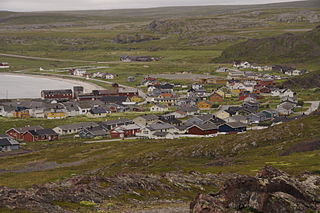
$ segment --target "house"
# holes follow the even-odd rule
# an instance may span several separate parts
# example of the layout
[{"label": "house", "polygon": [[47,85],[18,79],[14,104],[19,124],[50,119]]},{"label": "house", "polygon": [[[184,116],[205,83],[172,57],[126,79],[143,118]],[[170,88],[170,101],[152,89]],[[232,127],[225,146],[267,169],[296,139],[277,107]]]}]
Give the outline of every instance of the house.
[{"label": "house", "polygon": [[212,108],[213,104],[211,102],[207,101],[200,101],[197,103],[197,107],[201,110],[207,110]]},{"label": "house", "polygon": [[246,131],[246,124],[239,122],[233,122],[229,123],[226,123],[218,127],[219,131],[219,132],[230,133],[242,132]]},{"label": "house", "polygon": [[263,122],[264,121],[268,120],[267,116],[265,116],[267,115],[261,112],[258,113],[253,113],[247,116],[247,119],[250,124]]},{"label": "house", "polygon": [[110,131],[110,136],[113,138],[119,138],[132,137],[136,136],[137,133],[141,132],[141,127],[135,124],[128,124],[130,125],[126,125],[120,126],[115,128]]},{"label": "house", "polygon": [[153,105],[151,108],[150,106],[150,111],[153,112],[165,112],[169,110],[170,109],[166,106],[161,104],[157,104]]},{"label": "house", "polygon": [[209,101],[212,102],[223,102],[224,99],[223,96],[222,96],[216,92],[215,92],[209,96]]},{"label": "house", "polygon": [[225,110],[219,110],[219,111],[215,113],[215,116],[218,118],[223,120],[231,116],[231,114]]},{"label": "house", "polygon": [[0,69],[6,69],[10,68],[10,65],[6,62],[0,62]]},{"label": "house", "polygon": [[148,56],[131,56],[125,55],[120,57],[120,61],[125,62],[144,62],[159,61],[160,59],[161,58],[157,58]]},{"label": "house", "polygon": [[147,115],[145,115],[137,117],[133,119],[133,122],[140,126],[146,126],[151,124],[156,123],[160,121],[158,116],[151,114]]},{"label": "house", "polygon": [[88,138],[103,137],[107,136],[108,131],[103,128],[104,127],[98,126],[94,126],[96,127],[86,128],[82,129],[79,133],[79,136],[82,138]]},{"label": "house", "polygon": [[133,76],[129,76],[127,79],[128,82],[135,82],[136,80],[137,79]]},{"label": "house", "polygon": [[279,115],[284,116],[286,116],[292,114],[296,106],[296,104],[294,103],[288,102],[284,102],[282,103],[277,106],[277,110],[279,114]]},{"label": "house", "polygon": [[57,133],[51,129],[40,129],[36,130],[30,130],[27,132],[23,134],[22,140],[26,142],[30,142],[45,141],[54,141],[59,139],[59,137],[58,133]]},{"label": "house", "polygon": [[283,97],[294,97],[295,95],[295,94],[292,90],[288,89],[275,89],[271,91],[271,95],[274,96],[279,96],[280,98]]},{"label": "house", "polygon": [[247,117],[242,115],[234,115],[232,116],[227,118],[224,120],[228,123],[239,122],[243,123],[247,123],[248,121],[247,122]]},{"label": "house", "polygon": [[47,120],[48,119],[63,119],[67,117],[67,116],[65,112],[57,111],[53,111],[55,112],[50,112],[46,113]]},{"label": "house", "polygon": [[64,100],[71,100],[73,97],[73,93],[71,89],[67,89],[65,90],[43,90],[41,91],[41,95],[42,99],[47,99]]},{"label": "house", "polygon": [[163,121],[163,122],[175,125],[179,125],[183,122],[182,121],[176,118],[175,115],[170,114],[167,114],[159,116],[159,120]]},{"label": "house", "polygon": [[[124,96],[104,96],[99,99],[105,104],[123,104],[121,103],[127,102],[129,101],[128,97]],[[137,96],[133,96],[131,97],[135,97]]]},{"label": "house", "polygon": [[188,134],[197,135],[207,135],[216,134],[218,131],[218,127],[214,124],[210,122],[208,122],[204,124],[195,124],[188,128],[187,127],[187,132]]},{"label": "house", "polygon": [[138,137],[149,138],[153,138],[160,137],[158,136],[166,133],[170,133],[173,134],[177,133],[178,130],[172,125],[167,123],[153,123],[141,129],[141,132],[136,134]]},{"label": "house", "polygon": [[99,123],[104,129],[109,130],[113,129],[120,126],[123,126],[135,123],[131,120],[126,118],[118,118],[120,119],[110,120],[109,120]]},{"label": "house", "polygon": [[217,69],[216,72],[219,73],[224,73],[229,72],[229,68],[223,67],[221,67]]},{"label": "house", "polygon": [[39,130],[44,128],[40,126],[25,126],[27,127],[13,128],[12,128],[7,131],[6,132],[7,135],[14,139],[19,140],[23,139],[23,135],[27,132],[33,130]]},{"label": "house", "polygon": [[0,138],[0,152],[3,151],[14,151],[19,149],[20,148],[20,144],[16,140],[9,138]]},{"label": "house", "polygon": [[68,124],[60,126],[53,128],[54,131],[60,135],[69,135],[79,133],[82,129],[86,128],[90,128],[94,127],[99,126],[97,123],[91,122],[81,122],[83,123]]},{"label": "house", "polygon": [[114,74],[110,73],[106,73],[105,75],[105,79],[106,79],[110,80],[115,78]]},{"label": "house", "polygon": [[87,75],[87,74],[86,70],[78,69],[70,69],[69,72],[71,75],[83,77]]},{"label": "house", "polygon": [[279,115],[278,111],[271,109],[267,109],[269,110],[264,110],[260,112],[264,114],[265,114],[266,118],[269,119],[273,119],[279,116]]},{"label": "house", "polygon": [[119,97],[120,96],[124,96],[128,97],[139,96],[139,92],[138,89],[134,88],[121,88],[121,86],[118,90]]},{"label": "house", "polygon": [[93,107],[89,112],[90,113],[86,115],[89,117],[94,118],[106,117],[107,115],[108,114],[112,112],[107,111],[105,108],[96,106],[97,107]]},{"label": "house", "polygon": [[194,90],[200,90],[204,88],[202,84],[197,83],[193,83],[195,84],[192,84],[191,88]]},{"label": "house", "polygon": [[236,68],[241,69],[246,69],[251,68],[251,64],[250,63],[246,61],[244,62],[238,61],[234,61],[234,65],[232,65]]}]

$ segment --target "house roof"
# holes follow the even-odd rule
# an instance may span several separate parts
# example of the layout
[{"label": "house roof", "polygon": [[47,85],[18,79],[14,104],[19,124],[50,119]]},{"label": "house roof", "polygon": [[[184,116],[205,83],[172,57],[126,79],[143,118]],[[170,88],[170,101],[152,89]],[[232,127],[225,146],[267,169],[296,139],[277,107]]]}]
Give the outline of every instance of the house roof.
[{"label": "house roof", "polygon": [[56,95],[67,94],[71,94],[73,93],[71,89],[67,89],[65,90],[42,90],[41,94],[42,93],[43,93],[47,95]]},{"label": "house roof", "polygon": [[18,143],[16,140],[9,138],[3,138],[1,139],[0,140],[0,146],[6,146],[19,145],[19,141]]},{"label": "house roof", "polygon": [[197,127],[202,130],[205,131],[218,129],[218,127],[214,124],[210,122],[209,122],[202,124],[194,125],[188,128],[191,128],[195,126],[196,127]]},{"label": "house roof", "polygon": [[91,109],[90,112],[92,114],[102,114],[107,113],[106,109],[105,109],[102,107],[95,107]]},{"label": "house roof", "polygon": [[127,101],[128,98],[125,96],[104,96],[100,98],[100,100],[106,103],[111,103],[122,104],[122,103]]},{"label": "house roof", "polygon": [[81,122],[83,123],[68,124],[56,127],[61,129],[64,130],[68,130],[81,129],[86,128],[100,126],[96,123],[92,122]]},{"label": "house roof", "polygon": [[160,137],[164,137],[168,135],[170,133],[166,132],[156,132],[152,134],[155,136]]},{"label": "house roof", "polygon": [[58,135],[56,132],[51,129],[41,129],[37,130],[33,130],[27,131],[30,133],[34,136],[45,136],[52,135],[50,136],[54,135]]},{"label": "house roof", "polygon": [[239,122],[232,122],[225,124],[233,128],[237,128],[246,127],[246,124]]},{"label": "house roof", "polygon": [[156,115],[151,114],[147,115],[141,116],[139,117],[142,118],[146,120],[146,121],[150,121],[157,120],[160,118]]},{"label": "house roof", "polygon": [[107,135],[107,131],[100,126],[95,126],[97,127],[87,128],[82,131],[84,131],[91,134],[91,135],[96,136],[103,136]]},{"label": "house roof", "polygon": [[[40,126],[28,126],[26,127],[12,128],[13,129],[19,133],[23,133],[27,132],[31,130],[39,130],[44,128]],[[8,129],[7,133],[9,131]]]},{"label": "house roof", "polygon": [[168,123],[157,123],[153,124],[150,124],[147,128],[152,131],[161,130],[167,129],[171,129],[175,128],[174,126]]},{"label": "house roof", "polygon": [[132,122],[130,119],[124,118],[121,118],[113,120],[109,120],[102,122],[101,121],[101,125],[105,126],[112,125],[117,125],[129,123],[133,123]]}]

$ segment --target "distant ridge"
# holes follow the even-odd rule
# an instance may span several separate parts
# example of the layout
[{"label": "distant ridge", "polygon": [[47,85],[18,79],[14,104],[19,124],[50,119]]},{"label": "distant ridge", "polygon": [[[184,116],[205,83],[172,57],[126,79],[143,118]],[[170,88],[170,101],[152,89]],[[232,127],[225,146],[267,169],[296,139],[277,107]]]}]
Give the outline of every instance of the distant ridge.
[{"label": "distant ridge", "polygon": [[233,45],[226,49],[219,58],[214,59],[215,62],[232,62],[235,60],[245,60],[258,63],[266,63],[270,62],[283,63],[300,63],[319,59],[320,55],[320,25],[313,30],[303,33],[291,34],[293,33],[287,33],[277,36],[269,37],[261,39],[253,39]]},{"label": "distant ridge", "polygon": [[[75,15],[81,15],[104,16],[111,16],[134,17],[143,17],[156,18],[160,17],[189,16],[195,16],[202,15],[200,16],[222,14],[233,11],[237,12],[240,10],[265,9],[280,8],[320,8],[320,0],[305,0],[307,1],[302,1],[279,3],[264,4],[254,5],[227,5],[193,6],[187,6],[165,7],[148,8],[136,9],[129,9],[97,10],[66,11],[54,11],[32,12],[28,13],[53,13]],[[7,10],[2,12],[8,12]],[[27,12],[23,13],[26,14]]]}]

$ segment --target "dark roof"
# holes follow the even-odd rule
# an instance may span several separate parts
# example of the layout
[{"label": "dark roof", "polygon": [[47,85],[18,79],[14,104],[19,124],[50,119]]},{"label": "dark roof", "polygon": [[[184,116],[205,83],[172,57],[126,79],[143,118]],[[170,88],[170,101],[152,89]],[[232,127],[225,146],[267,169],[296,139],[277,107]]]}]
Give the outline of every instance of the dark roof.
[{"label": "dark roof", "polygon": [[107,113],[106,109],[105,109],[102,107],[95,107],[91,109],[90,112],[92,114],[102,114]]},{"label": "dark roof", "polygon": [[96,137],[97,136],[103,136],[107,135],[107,131],[100,126],[95,127],[89,128],[82,130],[83,131],[84,131]]},{"label": "dark roof", "polygon": [[2,138],[4,139],[0,139],[0,146],[6,146],[19,145],[19,141],[18,143],[17,141],[10,138]]},{"label": "dark roof", "polygon": [[41,94],[42,93],[43,93],[47,95],[55,95],[68,94],[72,94],[72,90],[71,89],[67,89],[65,90],[42,90]]},{"label": "dark roof", "polygon": [[106,103],[111,103],[122,104],[122,103],[127,101],[127,97],[125,96],[103,96],[99,99],[102,101]]},{"label": "dark roof", "polygon": [[26,127],[12,128],[13,129],[19,133],[24,133],[31,130],[36,130],[43,129],[43,127],[39,126],[28,126]]},{"label": "dark roof", "polygon": [[239,122],[232,122],[225,124],[233,128],[237,128],[246,127],[246,124]]},{"label": "dark roof", "polygon": [[142,118],[148,121],[157,120],[160,118],[156,115],[150,114],[149,115],[139,116]]},{"label": "dark roof", "polygon": [[210,122],[208,122],[204,124],[194,125],[191,127],[195,126],[204,131],[212,130],[217,129],[219,128],[214,124]]},{"label": "dark roof", "polygon": [[51,129],[41,129],[37,130],[33,130],[27,131],[30,133],[34,136],[45,136],[52,135],[50,136],[54,135],[58,135],[56,132]]},{"label": "dark roof", "polygon": [[161,85],[156,85],[155,87],[159,89],[173,89],[174,87],[174,85],[170,84],[165,84]]},{"label": "dark roof", "polygon": [[170,133],[166,132],[156,132],[152,135],[159,137],[164,137]]},{"label": "dark roof", "polygon": [[174,126],[168,123],[156,123],[154,124],[150,124],[147,128],[152,131],[158,130],[169,129],[175,128]]},{"label": "dark roof", "polygon": [[4,134],[0,134],[0,139],[7,138],[11,138],[9,136]]},{"label": "dark roof", "polygon": [[124,118],[119,118],[121,119],[112,120],[108,120],[100,123],[102,126],[115,125],[129,123],[133,123],[130,119]]},{"label": "dark roof", "polygon": [[68,124],[56,127],[59,128],[61,128],[63,130],[69,130],[80,129],[87,128],[91,127],[98,126],[98,124],[93,122],[81,122],[83,123]]}]

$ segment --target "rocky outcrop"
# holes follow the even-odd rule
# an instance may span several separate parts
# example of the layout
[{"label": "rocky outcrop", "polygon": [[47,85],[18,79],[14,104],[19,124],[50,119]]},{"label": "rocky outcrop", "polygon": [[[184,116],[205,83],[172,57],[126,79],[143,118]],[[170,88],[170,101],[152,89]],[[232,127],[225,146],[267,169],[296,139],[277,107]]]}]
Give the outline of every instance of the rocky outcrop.
[{"label": "rocky outcrop", "polygon": [[247,176],[239,176],[226,181],[222,190],[214,194],[199,194],[194,201],[190,204],[191,213],[212,213],[235,212],[253,212],[276,213],[283,213],[314,212],[318,212],[320,209],[320,177],[318,176],[304,175],[298,178],[291,177],[286,173],[269,166],[265,166],[255,177]]},{"label": "rocky outcrop", "polygon": [[[116,199],[124,195],[133,197],[131,202],[143,202],[133,198],[140,198],[146,202],[155,202],[165,198],[171,200],[180,196],[185,191],[191,192],[196,191],[203,191],[207,188],[218,188],[218,185],[224,183],[225,177],[211,174],[204,175],[193,171],[188,174],[180,173],[167,173],[160,175],[147,175],[138,173],[128,174],[121,174],[110,177],[101,177],[104,175],[86,175],[76,176],[67,180],[43,185],[36,185],[27,189],[14,189],[6,187],[0,187],[0,208],[19,209],[24,209],[38,212],[65,213],[74,212],[71,210],[60,207],[57,203],[64,202],[79,204],[84,201],[96,204],[96,208],[102,211],[110,211],[110,209],[104,209],[98,205],[105,201],[114,198]],[[152,197],[147,194],[150,192],[156,193]],[[135,203],[135,204],[143,206],[143,203]]]}]

